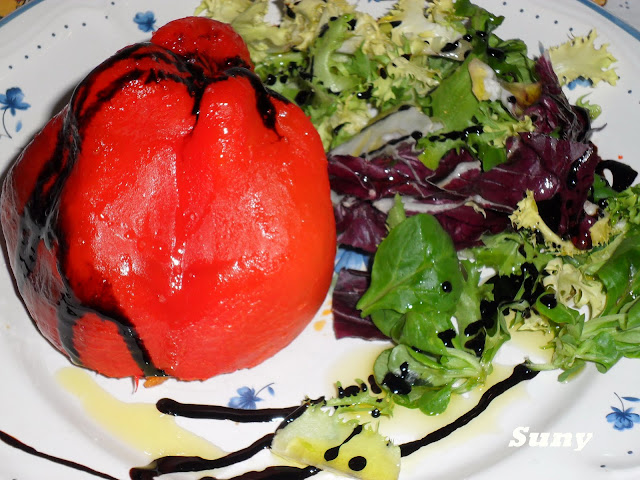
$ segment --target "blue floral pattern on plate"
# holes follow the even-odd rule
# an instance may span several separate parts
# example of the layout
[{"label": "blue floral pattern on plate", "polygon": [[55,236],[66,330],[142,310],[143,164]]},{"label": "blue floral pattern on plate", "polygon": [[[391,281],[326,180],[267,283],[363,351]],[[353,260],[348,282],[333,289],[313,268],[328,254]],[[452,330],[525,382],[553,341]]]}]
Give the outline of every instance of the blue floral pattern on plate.
[{"label": "blue floral pattern on plate", "polygon": [[154,13],[151,11],[144,12],[139,12],[134,15],[133,21],[137,24],[139,29],[144,32],[150,32],[155,31],[156,27],[155,28],[156,19]]},{"label": "blue floral pattern on plate", "polygon": [[594,84],[591,80],[583,78],[584,77],[580,77],[568,83],[567,86],[568,89],[573,90],[577,88],[575,87],[590,87]]},{"label": "blue floral pattern on plate", "polygon": [[626,408],[623,401],[634,402],[640,402],[640,398],[627,396],[621,397],[617,394],[615,394],[621,405],[621,409],[614,406],[610,407],[614,410],[605,417],[609,423],[613,423],[613,428],[620,431],[633,428],[634,424],[640,423],[640,415],[633,412],[633,407]]},{"label": "blue floral pattern on plate", "polygon": [[[0,95],[0,103],[2,111],[2,125],[5,133],[0,133],[0,137],[5,136],[11,139],[13,137],[9,132],[6,121],[6,115],[8,111],[12,117],[15,117],[17,110],[27,110],[31,105],[25,102],[24,101],[24,94],[20,87],[12,87],[7,89],[5,93]],[[21,129],[22,125],[21,121],[18,120],[15,127],[15,131],[17,132]]]},{"label": "blue floral pattern on plate", "polygon": [[238,395],[231,398],[228,404],[228,407],[244,409],[256,409],[257,402],[265,400],[258,395],[265,389],[272,397],[275,393],[272,387],[273,383],[270,383],[261,388],[257,391],[251,387],[244,386],[236,390]]},{"label": "blue floral pattern on plate", "polygon": [[356,251],[340,247],[337,252],[334,265],[334,272],[338,273],[339,271],[343,269],[366,270],[367,265],[370,260],[370,256]]}]

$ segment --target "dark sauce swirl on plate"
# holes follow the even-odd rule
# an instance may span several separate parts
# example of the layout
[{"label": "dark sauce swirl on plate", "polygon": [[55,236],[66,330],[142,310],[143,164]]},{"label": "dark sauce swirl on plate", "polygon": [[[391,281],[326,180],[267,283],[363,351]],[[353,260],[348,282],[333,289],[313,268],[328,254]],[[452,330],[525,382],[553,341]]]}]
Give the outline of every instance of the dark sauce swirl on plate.
[{"label": "dark sauce swirl on plate", "polygon": [[[207,459],[191,456],[167,456],[156,459],[145,466],[132,468],[129,474],[131,480],[150,480],[165,474],[183,472],[195,472],[214,470],[246,461],[262,451],[269,448],[275,433],[270,433],[258,439],[248,446],[215,459]],[[164,413],[192,418],[224,420],[247,423],[279,421],[276,431],[297,418],[312,401],[293,407],[251,410],[247,410],[211,405],[197,405],[180,403],[170,399],[162,399],[157,402],[157,410]],[[406,457],[427,446],[445,438],[483,413],[495,399],[520,383],[532,379],[539,373],[524,364],[516,365],[510,376],[487,389],[481,397],[477,405],[449,424],[427,434],[421,438],[400,445],[401,456]],[[252,471],[233,477],[227,480],[302,480],[317,474],[321,470],[316,467],[271,466],[261,471]],[[43,453],[23,443],[7,433],[0,431],[0,440],[9,446],[30,454],[90,475],[108,480],[123,480],[95,470],[78,463]],[[358,457],[351,468],[355,471],[367,461],[366,457]],[[341,445],[337,445],[325,454],[331,456]],[[206,476],[200,480],[217,480],[213,477]],[[351,436],[358,435],[357,428]]]}]

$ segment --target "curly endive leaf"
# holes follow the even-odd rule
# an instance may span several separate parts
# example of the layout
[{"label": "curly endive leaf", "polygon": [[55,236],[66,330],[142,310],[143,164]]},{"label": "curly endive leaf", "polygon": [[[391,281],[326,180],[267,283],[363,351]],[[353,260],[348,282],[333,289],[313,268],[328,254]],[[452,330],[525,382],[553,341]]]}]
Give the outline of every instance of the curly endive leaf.
[{"label": "curly endive leaf", "polygon": [[612,65],[618,60],[607,50],[608,45],[604,44],[596,49],[594,42],[598,35],[594,28],[587,36],[578,36],[560,45],[549,49],[549,53],[553,67],[561,84],[564,85],[581,77],[591,81],[594,86],[602,80],[614,86],[619,78]]}]

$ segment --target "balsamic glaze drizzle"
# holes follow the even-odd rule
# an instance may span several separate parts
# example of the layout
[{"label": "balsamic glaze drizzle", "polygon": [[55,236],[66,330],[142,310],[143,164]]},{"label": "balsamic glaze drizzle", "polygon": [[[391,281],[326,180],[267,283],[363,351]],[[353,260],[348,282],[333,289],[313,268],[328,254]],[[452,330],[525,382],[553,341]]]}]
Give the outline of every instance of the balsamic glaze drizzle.
[{"label": "balsamic glaze drizzle", "polygon": [[280,408],[250,410],[221,406],[193,404],[184,404],[168,398],[162,398],[156,404],[156,408],[162,413],[189,418],[227,420],[242,423],[248,423],[267,422],[288,417],[300,409],[300,406]]},{"label": "balsamic glaze drizzle", "polygon": [[607,170],[611,172],[613,177],[612,188],[616,191],[621,192],[632,185],[638,174],[635,170],[628,165],[614,160],[602,160],[597,167],[595,172],[604,177],[604,172]]},{"label": "balsamic glaze drizzle", "polygon": [[353,438],[363,432],[363,425],[359,424],[354,429],[350,435],[338,446],[332,447],[325,451],[324,455],[324,459],[328,461],[335,460],[339,455],[340,448],[347,443]]},{"label": "balsamic glaze drizzle", "polygon": [[499,382],[487,389],[476,406],[449,424],[428,434],[421,439],[405,443],[400,445],[401,455],[403,457],[410,455],[419,449],[443,439],[458,429],[466,425],[485,411],[493,400],[510,389],[523,381],[533,379],[539,372],[528,368],[525,364],[520,364],[515,367],[512,374],[506,379]]},{"label": "balsamic glaze drizzle", "polygon": [[[321,470],[315,467],[309,466],[303,468],[287,466],[271,466],[262,471],[253,471],[232,478],[227,480],[302,480],[310,477],[320,472]],[[217,480],[215,477],[204,477],[200,480]]]},{"label": "balsamic glaze drizzle", "polygon": [[39,451],[21,442],[7,433],[0,431],[0,441],[23,452],[52,462],[61,465],[83,472],[87,473],[93,476],[107,480],[120,480],[109,475],[92,469],[88,467],[75,462],[59,458]]},{"label": "balsamic glaze drizzle", "polygon": [[[192,456],[167,456],[159,458],[144,467],[135,467],[130,470],[130,480],[152,480],[159,475],[181,472],[194,472],[217,469],[245,461],[270,446],[275,432],[264,436],[247,447],[213,460]],[[157,402],[158,410],[165,413],[193,418],[205,418],[246,422],[262,422],[271,421],[285,417],[276,430],[282,428],[302,414],[311,401],[298,406],[274,409],[243,410],[219,406],[184,404],[168,399],[163,399]],[[405,457],[424,447],[443,439],[458,429],[466,425],[486,410],[492,401],[513,387],[526,380],[533,379],[539,372],[531,369],[524,364],[516,365],[510,376],[490,387],[481,397],[477,405],[451,423],[417,440],[405,443],[400,445],[401,456]],[[280,466],[274,466],[258,472],[253,471],[234,477],[228,480],[302,480],[318,473],[320,469],[310,466],[304,468]],[[0,441],[29,454],[108,480],[119,480],[119,479],[74,462],[42,453],[22,443],[10,435],[0,431]],[[354,457],[353,462],[354,471],[366,464],[366,458]],[[343,444],[359,433],[357,428]],[[204,477],[200,480],[216,480],[212,477]],[[328,452],[330,456],[338,451],[334,452]]]},{"label": "balsamic glaze drizzle", "polygon": [[187,472],[195,472],[226,467],[249,459],[257,454],[262,450],[269,447],[275,434],[271,433],[266,435],[259,439],[249,446],[226,455],[217,459],[204,459],[200,457],[192,456],[167,456],[156,459],[148,465],[144,467],[138,467],[130,469],[130,474],[131,480],[152,480],[157,476],[170,473]]}]

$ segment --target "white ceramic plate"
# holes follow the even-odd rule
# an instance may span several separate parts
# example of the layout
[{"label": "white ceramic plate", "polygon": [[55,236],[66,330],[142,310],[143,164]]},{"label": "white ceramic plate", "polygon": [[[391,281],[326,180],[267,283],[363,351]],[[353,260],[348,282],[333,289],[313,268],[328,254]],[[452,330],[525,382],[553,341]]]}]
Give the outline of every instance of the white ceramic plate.
[{"label": "white ceramic plate", "polygon": [[[131,381],[107,379],[72,366],[38,334],[17,297],[6,263],[6,251],[0,269],[0,430],[53,457],[79,463],[118,479],[127,480],[130,467],[143,465],[162,453],[209,454],[218,446],[227,451],[242,448],[275,428],[276,424],[242,425],[224,421],[176,419],[178,427],[170,428],[174,418],[154,416],[153,405],[158,398],[169,397],[185,402],[226,405],[235,397],[264,408],[296,405],[306,396],[334,395],[334,381],[346,384],[368,376],[373,360],[385,343],[333,339],[328,302],[295,343],[257,368],[200,382],[182,383],[171,380],[153,388],[134,388]],[[493,479],[516,475],[521,478],[640,479],[640,425],[634,423],[633,408],[640,396],[640,362],[624,360],[605,376],[590,368],[570,384],[558,384],[554,373],[542,374],[494,401],[484,414],[444,440],[403,459],[402,479]],[[149,38],[149,29],[193,12],[198,0],[64,0],[35,1],[0,22],[0,95],[19,87],[24,98],[0,96],[0,167],[3,172],[32,136],[66,100],[73,87],[91,68],[123,46]],[[595,28],[618,59],[619,86],[598,86],[589,99],[605,107],[597,125],[607,126],[594,137],[603,158],[621,159],[639,167],[637,142],[640,113],[640,65],[637,52],[640,37],[635,30],[610,17],[584,0],[538,0],[477,0],[479,4],[507,18],[499,33],[505,38],[520,37],[537,53],[540,44],[547,47]],[[0,441],[0,478],[64,480],[97,478],[73,468],[27,453]],[[394,421],[382,428],[400,442],[423,436],[472,407],[477,397],[460,400],[442,418],[428,418],[398,409]],[[520,443],[522,434],[566,434],[572,441],[570,446],[544,446]],[[211,474],[224,479],[277,460],[266,450],[254,462]],[[618,429],[606,418],[616,407],[619,420],[630,419],[629,428]],[[515,359],[521,350],[531,351],[531,345],[521,344],[505,352],[504,359]],[[378,12],[388,4],[381,2],[362,2],[362,8]],[[113,405],[119,401],[147,405],[145,413],[135,413],[138,405]],[[175,475],[170,478],[201,478],[205,473]],[[568,94],[574,98],[589,91],[580,87]],[[576,439],[590,439],[580,450]],[[323,472],[313,478],[335,478]],[[190,439],[187,431],[199,436]]]}]

